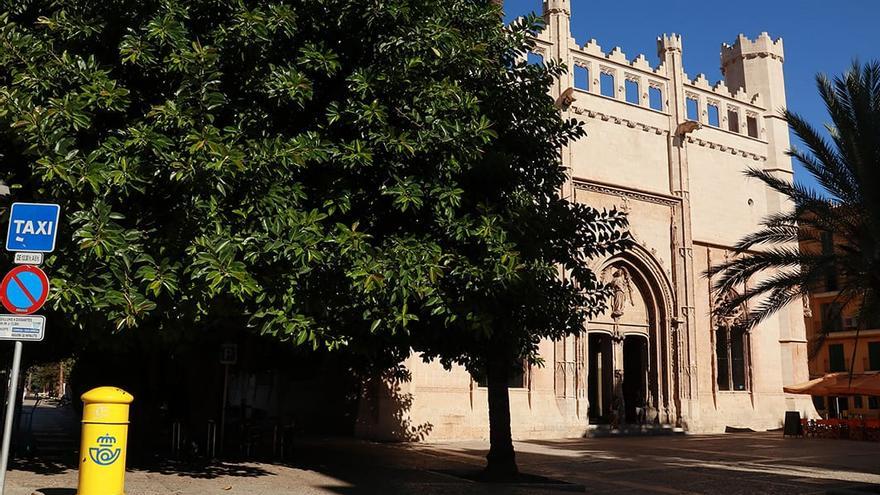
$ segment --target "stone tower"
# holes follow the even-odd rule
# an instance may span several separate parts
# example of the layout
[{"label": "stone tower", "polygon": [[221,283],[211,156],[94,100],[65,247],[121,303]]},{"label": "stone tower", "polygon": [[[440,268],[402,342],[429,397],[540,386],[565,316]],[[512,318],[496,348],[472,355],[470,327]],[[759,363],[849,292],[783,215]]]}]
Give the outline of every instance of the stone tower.
[{"label": "stone tower", "polygon": [[[786,153],[790,148],[789,127],[782,114],[787,107],[783,65],[784,61],[783,39],[774,39],[766,32],[762,32],[754,41],[740,34],[732,45],[721,44],[721,70],[728,88],[734,91],[739,87],[750,95],[758,95],[761,105],[767,110],[763,115],[762,129],[768,143],[767,159],[762,168],[780,179],[790,181],[794,179],[791,159]],[[809,379],[802,368],[790,365],[801,361],[806,338],[802,311],[790,305],[773,318],[778,320],[779,342],[783,350],[783,365],[788,366],[787,375],[803,381]],[[786,196],[767,188],[766,195],[768,213],[783,211],[792,207]]]},{"label": "stone tower", "polygon": [[783,68],[784,58],[783,42],[781,38],[774,40],[764,31],[753,41],[740,33],[733,45],[723,44],[721,50],[721,69],[727,87],[732,91],[741,88],[751,95],[760,95],[762,106],[768,110],[764,117],[764,126],[769,144],[776,152],[769,156],[764,169],[792,173],[791,160],[784,152],[790,148],[788,127],[780,113],[787,107]]}]

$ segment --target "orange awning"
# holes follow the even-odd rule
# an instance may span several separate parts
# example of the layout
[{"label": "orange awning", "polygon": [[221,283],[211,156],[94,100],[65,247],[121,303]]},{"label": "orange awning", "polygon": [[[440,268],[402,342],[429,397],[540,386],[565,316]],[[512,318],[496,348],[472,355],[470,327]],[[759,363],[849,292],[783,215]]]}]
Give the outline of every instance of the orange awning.
[{"label": "orange awning", "polygon": [[829,373],[822,377],[799,384],[783,387],[786,393],[820,396],[872,395],[880,396],[880,372],[853,373],[845,372]]}]

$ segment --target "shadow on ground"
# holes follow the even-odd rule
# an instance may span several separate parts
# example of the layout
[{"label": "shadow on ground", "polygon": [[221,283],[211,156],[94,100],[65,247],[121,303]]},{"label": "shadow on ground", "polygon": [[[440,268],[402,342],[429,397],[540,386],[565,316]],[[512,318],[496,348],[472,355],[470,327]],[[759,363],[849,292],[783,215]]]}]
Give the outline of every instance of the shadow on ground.
[{"label": "shadow on ground", "polygon": [[[137,463],[129,466],[128,470],[133,472],[140,471],[200,479],[212,479],[222,477],[255,477],[273,475],[269,471],[254,464],[246,464],[227,462],[197,462],[165,461],[157,460],[153,462]],[[42,475],[56,475],[77,470],[78,466],[73,462],[67,462],[59,460],[29,458],[27,459],[16,459],[11,462],[11,469]],[[65,492],[51,492],[55,495],[63,494]]]},{"label": "shadow on ground", "polygon": [[273,473],[255,464],[250,464],[216,461],[180,461],[156,459],[152,461],[137,463],[130,467],[130,471],[139,471],[199,479],[211,479],[223,477],[234,477],[241,478],[267,476],[272,476]]},{"label": "shadow on ground", "polygon": [[75,462],[60,459],[46,458],[35,458],[17,458],[10,461],[10,469],[28,472],[41,475],[53,475],[62,474],[68,471],[78,469]]},{"label": "shadow on ground", "polygon": [[[772,493],[777,494],[830,493],[880,493],[880,463],[875,462],[879,445],[874,442],[820,439],[783,438],[780,431],[716,435],[656,436],[553,440],[538,440],[517,442],[517,459],[521,469],[582,484],[593,494],[679,493],[736,494]],[[484,449],[468,446],[453,448],[456,454],[477,460],[485,454]]]},{"label": "shadow on ground", "polygon": [[[201,480],[229,477],[238,479],[238,485],[273,486],[281,490],[261,492],[289,494],[304,486],[329,494],[346,495],[381,493],[385,495],[409,494],[430,495],[452,493],[457,495],[514,494],[533,495],[575,491],[601,495],[627,495],[660,493],[733,494],[876,493],[880,477],[876,443],[817,439],[784,439],[775,432],[700,436],[637,437],[517,442],[517,457],[521,470],[534,478],[531,483],[498,484],[474,482],[471,475],[484,466],[485,442],[465,442],[433,445],[376,443],[345,438],[300,438],[293,446],[290,462],[271,464],[227,462],[207,463],[172,461],[157,459],[135,462],[130,471]],[[72,468],[64,464],[31,465],[29,470],[58,471]],[[44,495],[74,495],[73,491],[54,488],[40,491]]]}]

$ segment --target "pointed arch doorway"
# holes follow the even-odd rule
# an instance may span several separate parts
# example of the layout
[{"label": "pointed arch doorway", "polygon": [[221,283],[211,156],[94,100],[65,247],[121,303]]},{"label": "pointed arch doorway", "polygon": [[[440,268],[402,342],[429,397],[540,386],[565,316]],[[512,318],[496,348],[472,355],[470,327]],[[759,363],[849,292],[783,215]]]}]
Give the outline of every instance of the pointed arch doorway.
[{"label": "pointed arch doorway", "polygon": [[608,260],[601,268],[603,280],[614,288],[614,294],[606,311],[589,322],[587,329],[587,397],[589,401],[589,418],[591,424],[670,424],[675,422],[674,380],[670,318],[672,303],[668,280],[654,259],[647,253],[637,251]]}]

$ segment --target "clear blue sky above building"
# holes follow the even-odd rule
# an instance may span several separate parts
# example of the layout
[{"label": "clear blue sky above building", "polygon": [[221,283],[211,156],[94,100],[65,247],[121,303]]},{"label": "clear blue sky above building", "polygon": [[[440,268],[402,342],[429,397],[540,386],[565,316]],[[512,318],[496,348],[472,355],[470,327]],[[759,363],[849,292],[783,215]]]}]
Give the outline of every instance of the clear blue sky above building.
[{"label": "clear blue sky above building", "polygon": [[[655,67],[658,62],[655,40],[659,34],[676,32],[682,35],[684,67],[690,78],[704,72],[712,83],[721,79],[719,54],[721,42],[733,43],[740,32],[753,39],[764,30],[774,38],[782,37],[784,41],[787,102],[790,109],[803,115],[820,129],[830,119],[816,90],[815,75],[821,72],[831,76],[843,73],[855,58],[864,61],[880,58],[880,0],[742,0],[733,2],[688,0],[647,1],[643,0],[572,0],[572,33],[581,46],[593,37],[606,52],[619,45],[630,60],[642,52]],[[542,0],[505,0],[505,11],[508,21],[532,11],[541,14]],[[814,184],[808,175],[795,163],[796,180]]]}]

